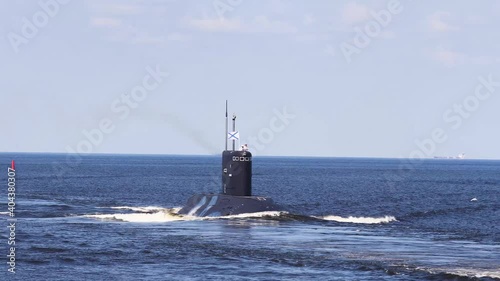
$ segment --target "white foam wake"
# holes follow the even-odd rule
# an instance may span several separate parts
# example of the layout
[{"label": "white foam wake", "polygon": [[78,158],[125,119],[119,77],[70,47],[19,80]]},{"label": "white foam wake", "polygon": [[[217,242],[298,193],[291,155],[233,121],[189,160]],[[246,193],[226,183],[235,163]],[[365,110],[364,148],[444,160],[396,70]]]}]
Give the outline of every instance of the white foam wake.
[{"label": "white foam wake", "polygon": [[436,268],[434,269],[417,267],[417,269],[423,270],[428,272],[432,274],[443,273],[451,274],[461,276],[467,277],[472,278],[470,277],[481,278],[500,278],[500,271],[496,270],[495,271],[484,269],[461,268],[454,269],[452,268]]},{"label": "white foam wake", "polygon": [[145,223],[152,222],[166,222],[175,221],[197,219],[194,217],[189,217],[178,215],[177,213],[181,208],[170,208],[172,209],[159,208],[153,209],[157,211],[152,211],[150,207],[111,207],[117,209],[133,209],[139,213],[126,213],[104,214],[100,214],[84,215],[83,217],[99,219],[104,220],[112,220],[128,222],[141,222]]},{"label": "white foam wake", "polygon": [[215,217],[208,217],[209,219],[212,218],[216,218],[214,219],[221,218],[253,218],[272,217],[278,217],[284,214],[287,214],[287,212],[277,211],[262,211],[264,212],[246,213],[234,215],[225,216]]},{"label": "white foam wake", "polygon": [[369,224],[373,224],[388,223],[393,221],[397,221],[395,217],[394,216],[374,217],[355,217],[351,216],[347,217],[343,217],[331,215],[328,216],[318,217],[317,218],[330,221],[345,222],[350,223]]},{"label": "white foam wake", "polygon": [[182,208],[165,208],[149,206],[150,207],[136,207],[120,206],[118,207],[110,207],[110,209],[127,210],[135,211],[137,213],[126,213],[104,214],[93,214],[85,215],[82,217],[104,220],[111,220],[127,222],[148,223],[157,223],[177,221],[211,220],[216,219],[226,219],[249,218],[259,218],[269,216],[275,217],[280,216],[284,212],[271,211],[252,213],[247,213],[227,216],[209,217],[200,217],[178,214],[178,211]]},{"label": "white foam wake", "polygon": [[153,206],[141,207],[122,206],[119,206],[115,207],[109,207],[110,209],[125,210],[129,210],[139,212],[148,213],[155,212],[163,210],[169,210],[162,207]]}]

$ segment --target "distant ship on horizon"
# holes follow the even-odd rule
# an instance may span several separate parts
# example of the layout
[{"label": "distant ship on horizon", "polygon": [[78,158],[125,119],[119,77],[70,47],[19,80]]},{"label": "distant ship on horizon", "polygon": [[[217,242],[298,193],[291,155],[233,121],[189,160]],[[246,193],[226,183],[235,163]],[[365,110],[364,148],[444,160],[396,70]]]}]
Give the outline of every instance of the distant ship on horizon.
[{"label": "distant ship on horizon", "polygon": [[459,154],[457,155],[459,156],[434,156],[435,159],[465,159],[465,153],[461,153]]}]

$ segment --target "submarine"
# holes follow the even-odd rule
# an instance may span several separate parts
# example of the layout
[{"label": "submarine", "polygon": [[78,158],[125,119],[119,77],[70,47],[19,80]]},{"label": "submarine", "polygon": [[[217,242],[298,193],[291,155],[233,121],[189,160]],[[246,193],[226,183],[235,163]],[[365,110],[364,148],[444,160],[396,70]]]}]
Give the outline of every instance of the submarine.
[{"label": "submarine", "polygon": [[[178,211],[178,214],[203,217],[212,217],[236,215],[240,214],[273,211],[285,211],[282,207],[278,205],[270,197],[256,196],[252,195],[252,154],[244,144],[239,150],[235,150],[235,141],[239,138],[239,134],[236,130],[236,114],[232,118],[232,132],[228,132],[228,117],[227,102],[226,100],[225,129],[226,133],[225,142],[225,149],[222,153],[222,187],[220,193],[216,194],[196,194],[189,198],[186,205]],[[228,150],[228,140],[232,139],[232,150]]]}]

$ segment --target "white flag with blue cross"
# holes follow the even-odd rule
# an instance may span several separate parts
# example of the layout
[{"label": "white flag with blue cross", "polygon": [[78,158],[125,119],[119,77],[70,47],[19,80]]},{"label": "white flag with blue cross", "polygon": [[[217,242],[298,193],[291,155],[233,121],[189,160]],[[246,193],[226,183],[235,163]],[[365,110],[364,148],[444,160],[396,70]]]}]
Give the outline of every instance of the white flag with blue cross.
[{"label": "white flag with blue cross", "polygon": [[237,131],[233,132],[228,132],[228,139],[231,140],[239,140],[240,136],[239,137],[239,132]]}]

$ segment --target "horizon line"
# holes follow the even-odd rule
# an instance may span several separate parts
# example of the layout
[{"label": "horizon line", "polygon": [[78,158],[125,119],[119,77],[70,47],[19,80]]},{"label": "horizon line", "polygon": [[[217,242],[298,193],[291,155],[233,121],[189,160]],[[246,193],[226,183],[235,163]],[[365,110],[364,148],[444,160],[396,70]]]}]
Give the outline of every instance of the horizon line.
[{"label": "horizon line", "polygon": [[[462,159],[444,158],[436,158],[432,157],[422,158],[413,158],[395,157],[373,156],[328,156],[306,155],[255,155],[252,157],[273,157],[296,158],[349,158],[372,159],[387,159],[410,160],[415,160],[419,159],[428,160],[470,160],[500,160],[496,158],[466,158]],[[56,152],[0,152],[0,156],[2,154],[48,154],[71,155],[80,155],[84,157],[88,156],[97,155],[111,155],[124,156],[128,155],[135,156],[206,156],[210,157],[214,156],[218,156],[220,154],[183,154],[155,153],[157,154],[149,153],[98,153],[100,152],[92,153],[78,153]]]}]

